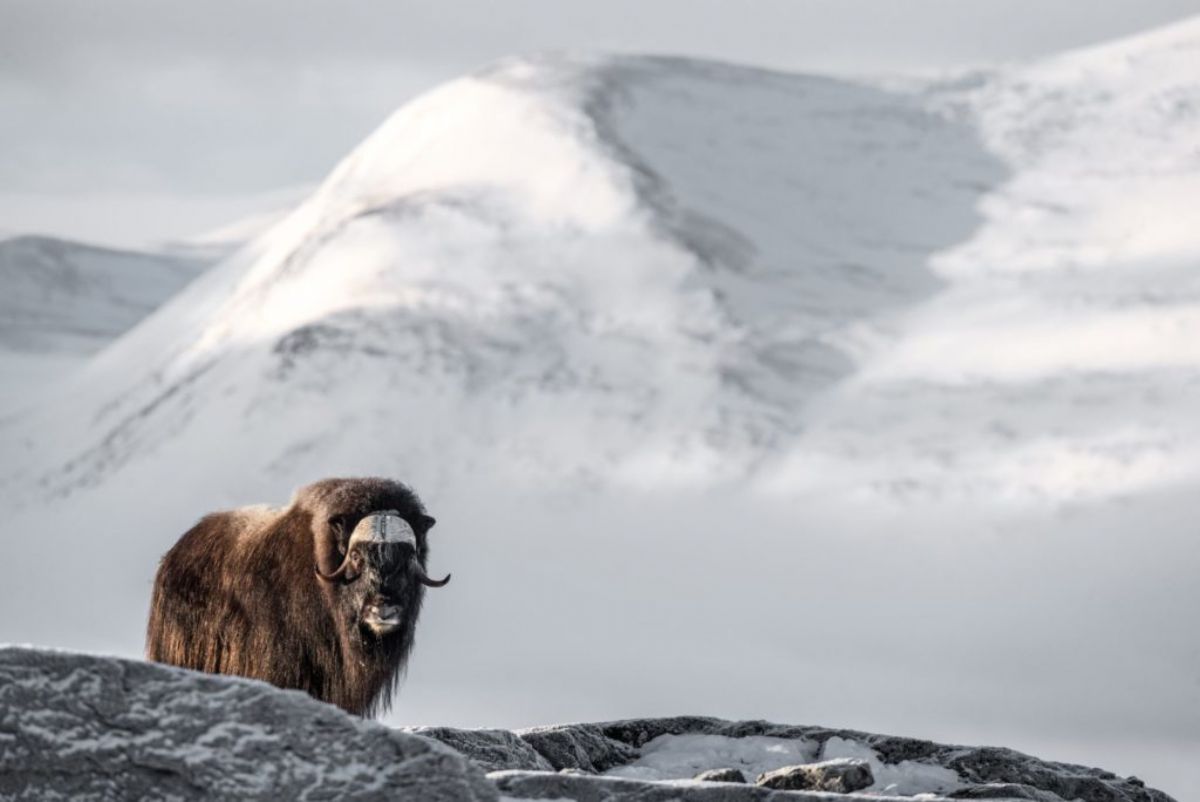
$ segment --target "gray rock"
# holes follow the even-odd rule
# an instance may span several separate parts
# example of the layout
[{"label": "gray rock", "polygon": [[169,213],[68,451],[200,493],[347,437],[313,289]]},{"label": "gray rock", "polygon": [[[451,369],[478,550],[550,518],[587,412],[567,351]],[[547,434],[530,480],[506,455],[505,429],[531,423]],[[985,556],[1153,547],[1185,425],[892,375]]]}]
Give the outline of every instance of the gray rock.
[{"label": "gray rock", "polygon": [[[914,760],[955,770],[963,785],[951,795],[956,799],[1002,799],[1047,802],[1080,799],[1090,802],[1174,802],[1135,778],[1124,779],[1100,769],[1043,761],[1007,749],[962,747],[847,730],[687,717],[545,727],[516,732],[435,727],[402,732],[346,715],[303,694],[237,678],[207,675],[143,662],[14,648],[0,648],[0,800],[66,799],[101,800],[135,798],[346,799],[497,800],[497,788],[511,798],[715,802],[773,802],[859,798],[822,791],[784,790],[726,781],[745,777],[707,772],[695,780],[653,782],[596,775],[635,761],[646,743],[664,734],[759,735],[803,740],[809,749],[837,736],[874,748],[884,763]],[[863,787],[843,770],[841,787]],[[825,769],[819,784],[837,785]],[[478,766],[493,770],[490,783]],[[825,763],[854,766],[854,760]]]},{"label": "gray rock", "polygon": [[983,800],[1032,800],[1032,802],[1060,802],[1061,797],[1048,791],[1039,790],[1030,786],[1010,783],[990,783],[982,785],[976,785],[960,789],[948,795],[952,799]]},{"label": "gray rock", "polygon": [[1117,776],[1110,772],[1078,765],[1040,761],[1010,749],[994,747],[979,747],[950,758],[945,764],[959,773],[964,781],[979,785],[1008,784],[1049,791],[1062,800],[1082,799],[1088,802],[1161,802],[1170,798],[1161,792],[1147,788],[1135,777],[1132,782]]},{"label": "gray rock", "polygon": [[874,784],[874,778],[869,765],[865,761],[852,759],[838,759],[809,764],[790,766],[762,774],[756,779],[756,784],[763,787],[784,790],[807,790],[849,793],[865,789]]},{"label": "gray rock", "polygon": [[358,719],[296,691],[285,691],[254,681],[203,674],[137,661],[15,648],[0,648],[0,800],[228,799],[497,800],[497,792],[475,765],[437,742]]},{"label": "gray rock", "polygon": [[964,785],[985,785],[997,783],[1024,785],[1053,794],[1063,801],[1081,799],[1090,802],[1176,802],[1168,794],[1145,786],[1139,778],[1123,778],[1101,769],[1042,760],[1007,748],[948,745],[917,739],[816,726],[785,725],[764,721],[728,721],[712,718],[691,716],[666,718],[626,720],[587,725],[598,729],[607,738],[638,747],[663,734],[708,734],[732,737],[763,736],[804,740],[821,744],[835,737],[856,741],[875,750],[883,762],[892,764],[911,759],[957,771]]},{"label": "gray rock", "polygon": [[643,745],[662,735],[704,734],[731,737],[762,736],[802,740],[819,748],[834,737],[855,741],[874,750],[885,764],[915,761],[954,770],[963,786],[956,793],[959,798],[971,798],[968,793],[982,794],[974,798],[993,798],[1000,792],[1015,794],[1010,798],[1054,802],[1081,799],[1091,802],[1174,802],[1167,794],[1148,788],[1138,778],[1122,778],[1103,770],[1042,760],[1008,749],[946,745],[924,740],[815,726],[784,725],[763,721],[727,721],[707,717],[686,716],[680,717],[629,720],[539,728],[518,733],[522,740],[547,760],[555,770],[570,768],[596,773],[635,761]]},{"label": "gray rock", "polygon": [[695,780],[699,782],[747,783],[747,779],[743,773],[739,770],[734,768],[720,768],[702,772],[694,777]]},{"label": "gray rock", "polygon": [[507,730],[491,729],[466,730],[447,727],[404,728],[404,731],[435,739],[468,757],[485,771],[514,770],[553,771],[554,766],[516,733]]},{"label": "gray rock", "polygon": [[637,758],[639,751],[628,745],[605,735],[597,725],[574,724],[534,728],[517,732],[520,737],[547,760],[557,770],[572,768],[597,773],[631,762]]},{"label": "gray rock", "polygon": [[[505,798],[528,800],[575,800],[579,802],[844,802],[851,799],[865,802],[912,802],[911,798],[847,796],[833,793],[776,790],[753,785],[702,783],[692,781],[654,782],[604,776],[592,776],[513,771],[488,774]],[[942,798],[928,798],[923,802],[948,802]]]}]

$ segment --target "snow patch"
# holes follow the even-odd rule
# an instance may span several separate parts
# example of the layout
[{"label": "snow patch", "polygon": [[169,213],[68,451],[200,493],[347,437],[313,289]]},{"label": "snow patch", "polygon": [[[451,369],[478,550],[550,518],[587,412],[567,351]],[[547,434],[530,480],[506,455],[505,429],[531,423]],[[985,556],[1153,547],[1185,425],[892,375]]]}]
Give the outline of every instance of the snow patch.
[{"label": "snow patch", "polygon": [[760,774],[787,766],[814,762],[819,745],[806,740],[762,736],[732,737],[713,735],[660,735],[641,747],[639,758],[632,763],[609,770],[605,774],[622,778],[657,781],[668,780],[690,780],[703,771],[724,768],[739,768],[751,782]]},{"label": "snow patch", "polygon": [[923,794],[944,796],[962,786],[961,777],[954,771],[945,767],[909,760],[892,764],[881,761],[877,752],[866,745],[859,742],[835,736],[826,741],[821,750],[821,760],[842,759],[864,760],[869,764],[875,781],[864,793],[878,793],[897,796],[919,796]]}]

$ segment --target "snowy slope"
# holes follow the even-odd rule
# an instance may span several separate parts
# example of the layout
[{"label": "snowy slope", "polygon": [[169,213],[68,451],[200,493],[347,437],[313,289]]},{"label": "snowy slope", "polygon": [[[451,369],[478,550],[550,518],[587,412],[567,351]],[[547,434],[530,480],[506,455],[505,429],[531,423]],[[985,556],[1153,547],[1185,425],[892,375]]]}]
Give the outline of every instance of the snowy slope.
[{"label": "snowy slope", "polygon": [[136,653],[155,559],[203,512],[230,504],[285,501],[293,488],[321,475],[382,473],[412,481],[439,520],[433,562],[456,582],[430,599],[397,721],[508,725],[701,711],[732,717],[820,721],[962,742],[993,742],[1142,776],[1183,799],[1200,784],[1188,756],[1200,748],[1200,687],[1195,676],[1197,400],[1194,294],[1200,244],[1184,211],[1196,200],[1200,20],[1038,64],[901,88],[673,59],[548,56],[511,60],[438,88],[403,108],[343,161],[309,200],[99,354],[60,396],[0,423],[0,496],[13,511],[0,530],[12,564],[55,567],[55,582],[23,570],[0,586],[1,638]]},{"label": "snowy slope", "polygon": [[[786,487],[811,476],[843,475],[844,486],[869,495],[1041,498],[1056,502],[1109,497],[1196,482],[1200,468],[1200,339],[1200,228],[1189,211],[1200,203],[1200,19],[1085,51],[931,92],[935,102],[976,120],[987,147],[1008,164],[1013,176],[981,203],[985,222],[968,240],[936,256],[930,266],[948,283],[944,291],[907,317],[891,343],[875,352],[851,381],[825,399],[826,410],[810,410],[811,432],[795,462],[781,477]],[[886,412],[899,405],[906,411],[902,422]]]},{"label": "snowy slope", "polygon": [[199,260],[102,248],[49,237],[21,236],[0,240],[0,390],[0,403],[17,403],[50,378],[66,374],[146,316],[198,274],[208,264]]},{"label": "snowy slope", "polygon": [[[977,220],[971,205],[1001,171],[963,125],[946,121],[911,99],[852,84],[678,60],[517,59],[438,89],[403,109],[344,161],[306,204],[104,356],[71,397],[97,411],[64,440],[61,411],[52,410],[56,440],[32,447],[38,477],[52,489],[99,482],[155,445],[188,463],[217,439],[251,445],[224,455],[240,470],[293,475],[361,469],[362,443],[385,435],[404,458],[370,467],[428,482],[467,470],[502,470],[537,481],[564,473],[623,482],[691,482],[742,476],[802,430],[802,409],[812,396],[853,371],[847,340],[854,329],[889,316],[937,290],[926,257],[968,236]],[[181,422],[196,404],[207,410],[203,427]]]}]

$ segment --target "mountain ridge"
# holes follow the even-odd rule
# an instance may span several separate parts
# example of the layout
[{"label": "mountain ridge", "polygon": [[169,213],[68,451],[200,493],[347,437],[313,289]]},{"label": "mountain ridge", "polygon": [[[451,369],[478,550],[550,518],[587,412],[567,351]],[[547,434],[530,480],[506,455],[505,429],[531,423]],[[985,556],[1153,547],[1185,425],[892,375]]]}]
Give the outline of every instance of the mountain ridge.
[{"label": "mountain ridge", "polygon": [[159,253],[116,249],[41,235],[20,235],[0,239],[0,376],[3,380],[0,403],[6,410],[30,405],[46,388],[78,371],[87,359],[124,333],[203,271],[206,261]]}]

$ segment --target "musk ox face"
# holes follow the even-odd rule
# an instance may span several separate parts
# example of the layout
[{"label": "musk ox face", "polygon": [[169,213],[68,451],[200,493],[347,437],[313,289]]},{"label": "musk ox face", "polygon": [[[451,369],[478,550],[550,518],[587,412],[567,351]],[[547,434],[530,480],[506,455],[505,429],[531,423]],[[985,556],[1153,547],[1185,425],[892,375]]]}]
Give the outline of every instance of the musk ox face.
[{"label": "musk ox face", "polygon": [[425,536],[436,520],[422,513],[403,516],[398,509],[371,510],[364,515],[336,514],[327,521],[328,536],[340,557],[340,564],[328,574],[317,567],[317,577],[337,589],[337,604],[348,624],[359,627],[364,636],[380,639],[411,631],[418,614],[425,587],[441,587],[449,581],[449,575],[440,581],[427,577],[424,565],[426,554]]}]

